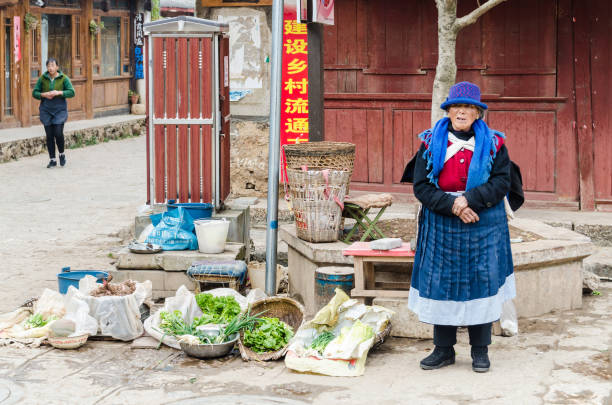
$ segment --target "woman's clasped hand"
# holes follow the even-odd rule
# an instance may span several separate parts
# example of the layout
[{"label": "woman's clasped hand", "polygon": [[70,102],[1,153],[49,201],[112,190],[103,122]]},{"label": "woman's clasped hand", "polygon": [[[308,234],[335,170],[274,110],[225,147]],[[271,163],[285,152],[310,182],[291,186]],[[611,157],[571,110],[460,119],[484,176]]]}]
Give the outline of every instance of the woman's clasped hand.
[{"label": "woman's clasped hand", "polygon": [[452,209],[453,214],[457,216],[465,223],[474,223],[479,221],[479,217],[468,205],[468,200],[463,196],[455,198]]}]

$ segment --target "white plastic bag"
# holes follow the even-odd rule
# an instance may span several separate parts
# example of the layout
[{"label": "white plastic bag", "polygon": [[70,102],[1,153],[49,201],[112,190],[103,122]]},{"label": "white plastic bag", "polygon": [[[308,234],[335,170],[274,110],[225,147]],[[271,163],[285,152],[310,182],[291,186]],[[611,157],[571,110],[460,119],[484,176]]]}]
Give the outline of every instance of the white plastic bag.
[{"label": "white plastic bag", "polygon": [[[87,295],[72,286],[69,287],[67,295],[80,299],[89,305],[89,315],[96,319],[100,333],[104,335],[110,336],[116,339],[126,341],[132,340],[142,335],[143,331],[143,327],[140,316],[140,307],[146,299],[151,297],[152,293],[152,286],[149,280],[142,283],[136,283],[136,288],[133,294],[122,296],[109,296],[95,297]],[[86,282],[83,287],[89,288]]]},{"label": "white plastic bag", "polygon": [[[164,336],[164,332],[160,328],[161,319],[160,312],[172,312],[176,310],[180,310],[186,323],[193,323],[194,318],[202,316],[203,314],[195,299],[195,295],[188,290],[185,286],[180,286],[174,297],[167,297],[163,307],[154,314],[145,320],[144,327],[147,333],[154,338],[161,341],[168,346],[177,349],[181,349],[178,341],[172,336]],[[249,305],[258,299],[265,298],[266,294],[262,291],[258,289],[252,290],[246,298],[235,290],[228,288],[219,288],[203,291],[216,297],[225,296],[231,296],[235,298],[239,305],[242,311],[246,311]]]},{"label": "white plastic bag", "polygon": [[45,320],[52,316],[56,317],[58,319],[62,318],[66,312],[64,304],[64,296],[58,292],[48,289],[44,289],[42,294],[38,300],[34,303],[33,310],[33,314],[41,314]]},{"label": "white plastic bag", "polygon": [[514,336],[518,334],[518,325],[517,314],[515,306],[512,300],[508,300],[503,303],[502,308],[500,319],[500,324],[502,331],[502,336]]},{"label": "white plastic bag", "polygon": [[63,319],[67,319],[75,323],[75,331],[68,337],[80,336],[84,334],[92,335],[96,335],[98,330],[98,323],[96,319],[89,315],[90,308],[87,303],[73,294],[72,296],[66,295],[65,300],[66,313]]},{"label": "white plastic bag", "polygon": [[186,323],[192,323],[195,317],[199,317],[203,314],[196,301],[194,294],[189,291],[185,286],[181,286],[177,291],[175,296],[166,298],[164,306],[151,316],[145,320],[144,327],[146,331],[149,335],[170,347],[180,350],[180,346],[177,340],[172,336],[164,336],[164,332],[160,328],[161,319],[160,312],[172,312],[176,310],[180,310]]}]

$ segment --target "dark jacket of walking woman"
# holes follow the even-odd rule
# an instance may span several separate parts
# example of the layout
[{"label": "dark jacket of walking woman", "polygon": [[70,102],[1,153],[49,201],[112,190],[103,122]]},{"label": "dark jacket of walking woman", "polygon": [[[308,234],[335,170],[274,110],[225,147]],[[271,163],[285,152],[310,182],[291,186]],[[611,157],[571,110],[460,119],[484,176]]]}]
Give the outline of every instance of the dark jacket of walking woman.
[{"label": "dark jacket of walking woman", "polygon": [[503,302],[515,297],[515,285],[507,219],[503,200],[510,190],[510,162],[504,134],[489,128],[481,118],[487,104],[480,102],[480,89],[472,83],[462,82],[452,86],[446,102],[441,105],[449,114],[420,135],[422,142],[414,167],[414,193],[423,206],[418,223],[418,237],[408,305],[418,316],[420,321],[434,325],[434,350],[431,355],[421,361],[421,369],[433,369],[454,363],[457,326],[467,326],[470,339],[473,371],[482,372],[489,370],[488,346],[491,342],[491,323],[499,319]]},{"label": "dark jacket of walking woman", "polygon": [[47,167],[50,168],[57,165],[55,158],[55,146],[57,143],[57,148],[60,155],[60,165],[64,166],[66,162],[64,151],[64,141],[63,126],[68,117],[67,98],[74,97],[75,93],[69,78],[59,70],[57,62],[54,58],[50,58],[46,63],[47,71],[38,80],[33,90],[32,95],[35,99],[41,100],[39,108],[39,113],[40,119],[45,129],[47,145],[50,161]]}]

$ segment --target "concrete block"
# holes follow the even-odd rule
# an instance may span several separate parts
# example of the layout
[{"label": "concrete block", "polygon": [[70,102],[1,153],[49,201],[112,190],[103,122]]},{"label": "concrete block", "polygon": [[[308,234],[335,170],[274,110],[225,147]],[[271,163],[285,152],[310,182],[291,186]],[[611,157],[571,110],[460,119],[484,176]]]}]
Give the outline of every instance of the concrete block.
[{"label": "concrete block", "polygon": [[224,210],[224,211],[214,213],[212,218],[224,218],[230,222],[227,240],[229,242],[241,243],[247,246],[249,245],[250,235],[250,210],[248,206],[241,209]]},{"label": "concrete block", "polygon": [[318,267],[315,263],[309,260],[296,250],[289,246],[288,252],[289,264],[288,270],[289,282],[288,290],[289,296],[301,302],[304,306],[305,312],[305,316],[310,317],[316,313],[315,290],[315,272]]},{"label": "concrete block", "polygon": [[317,263],[338,264],[344,264],[353,265],[353,256],[343,256],[342,251],[348,246],[340,241],[328,243],[312,243],[301,240],[296,236],[295,225],[282,225],[279,230],[279,234],[280,238],[293,248],[311,261]]},{"label": "concrete block", "polygon": [[425,339],[433,339],[433,325],[427,324],[419,321],[417,315],[407,308],[407,299],[403,298],[375,298],[373,301],[373,305],[378,305],[389,309],[395,312],[391,319],[392,328],[391,333],[392,336],[401,337],[405,337]]},{"label": "concrete block", "polygon": [[583,260],[584,269],[597,275],[600,277],[609,279],[612,278],[612,247],[600,247],[596,253]]},{"label": "concrete block", "polygon": [[209,260],[244,260],[245,256],[245,245],[238,243],[227,243],[225,251],[219,254],[211,254],[201,253],[195,250],[171,251],[165,251],[155,254],[135,254],[130,252],[128,248],[124,248],[116,254],[117,260],[117,268],[122,269],[164,270],[167,271],[186,271],[194,261]]},{"label": "concrete block", "polygon": [[[135,238],[138,238],[144,229],[151,223],[150,214],[144,214],[142,215],[137,215],[135,218],[134,232]],[[167,211],[167,207],[166,204],[154,204],[150,207],[151,209],[151,214],[157,214],[162,213]]]},{"label": "concrete block", "polygon": [[183,285],[190,290],[194,291],[195,287],[195,282],[183,272],[165,272],[164,281],[164,289],[170,291],[176,291],[179,287]]},{"label": "concrete block", "polygon": [[538,316],[556,310],[568,310],[580,308],[582,304],[582,260],[577,261],[525,269],[515,271],[517,296],[514,301],[519,318]]},{"label": "concrete block", "polygon": [[[248,276],[251,283],[251,288],[258,288],[265,291],[265,272],[266,274],[265,262],[257,262],[253,261],[248,264]],[[283,276],[283,267],[279,264],[277,264],[276,279],[276,291],[278,291],[278,288]]]},{"label": "concrete block", "polygon": [[123,281],[129,279],[140,282],[143,282],[147,280],[151,281],[153,290],[158,289],[163,289],[165,284],[165,278],[167,273],[162,270],[147,270],[119,269],[114,272],[112,277],[119,276],[112,281]]},{"label": "concrete block", "polygon": [[559,240],[568,240],[588,242],[591,241],[589,237],[571,230],[565,227],[557,227],[532,219],[520,218],[516,218],[509,222],[509,225],[534,234],[544,239]]},{"label": "concrete block", "polygon": [[256,197],[240,197],[235,199],[230,203],[231,207],[236,206],[248,206],[258,204],[256,203],[260,200]]}]

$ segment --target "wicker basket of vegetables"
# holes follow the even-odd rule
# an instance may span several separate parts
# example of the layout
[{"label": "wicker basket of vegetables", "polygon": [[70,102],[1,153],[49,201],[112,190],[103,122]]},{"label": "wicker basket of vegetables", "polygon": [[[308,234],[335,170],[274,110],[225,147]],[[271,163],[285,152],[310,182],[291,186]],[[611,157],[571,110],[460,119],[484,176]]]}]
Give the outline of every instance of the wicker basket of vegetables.
[{"label": "wicker basket of vegetables", "polygon": [[241,331],[238,343],[242,359],[248,361],[252,360],[261,361],[277,360],[283,357],[287,349],[290,339],[303,323],[304,315],[304,309],[302,305],[293,299],[282,297],[273,297],[257,301],[251,306],[250,312],[258,315],[258,320],[252,328],[247,328]]}]

